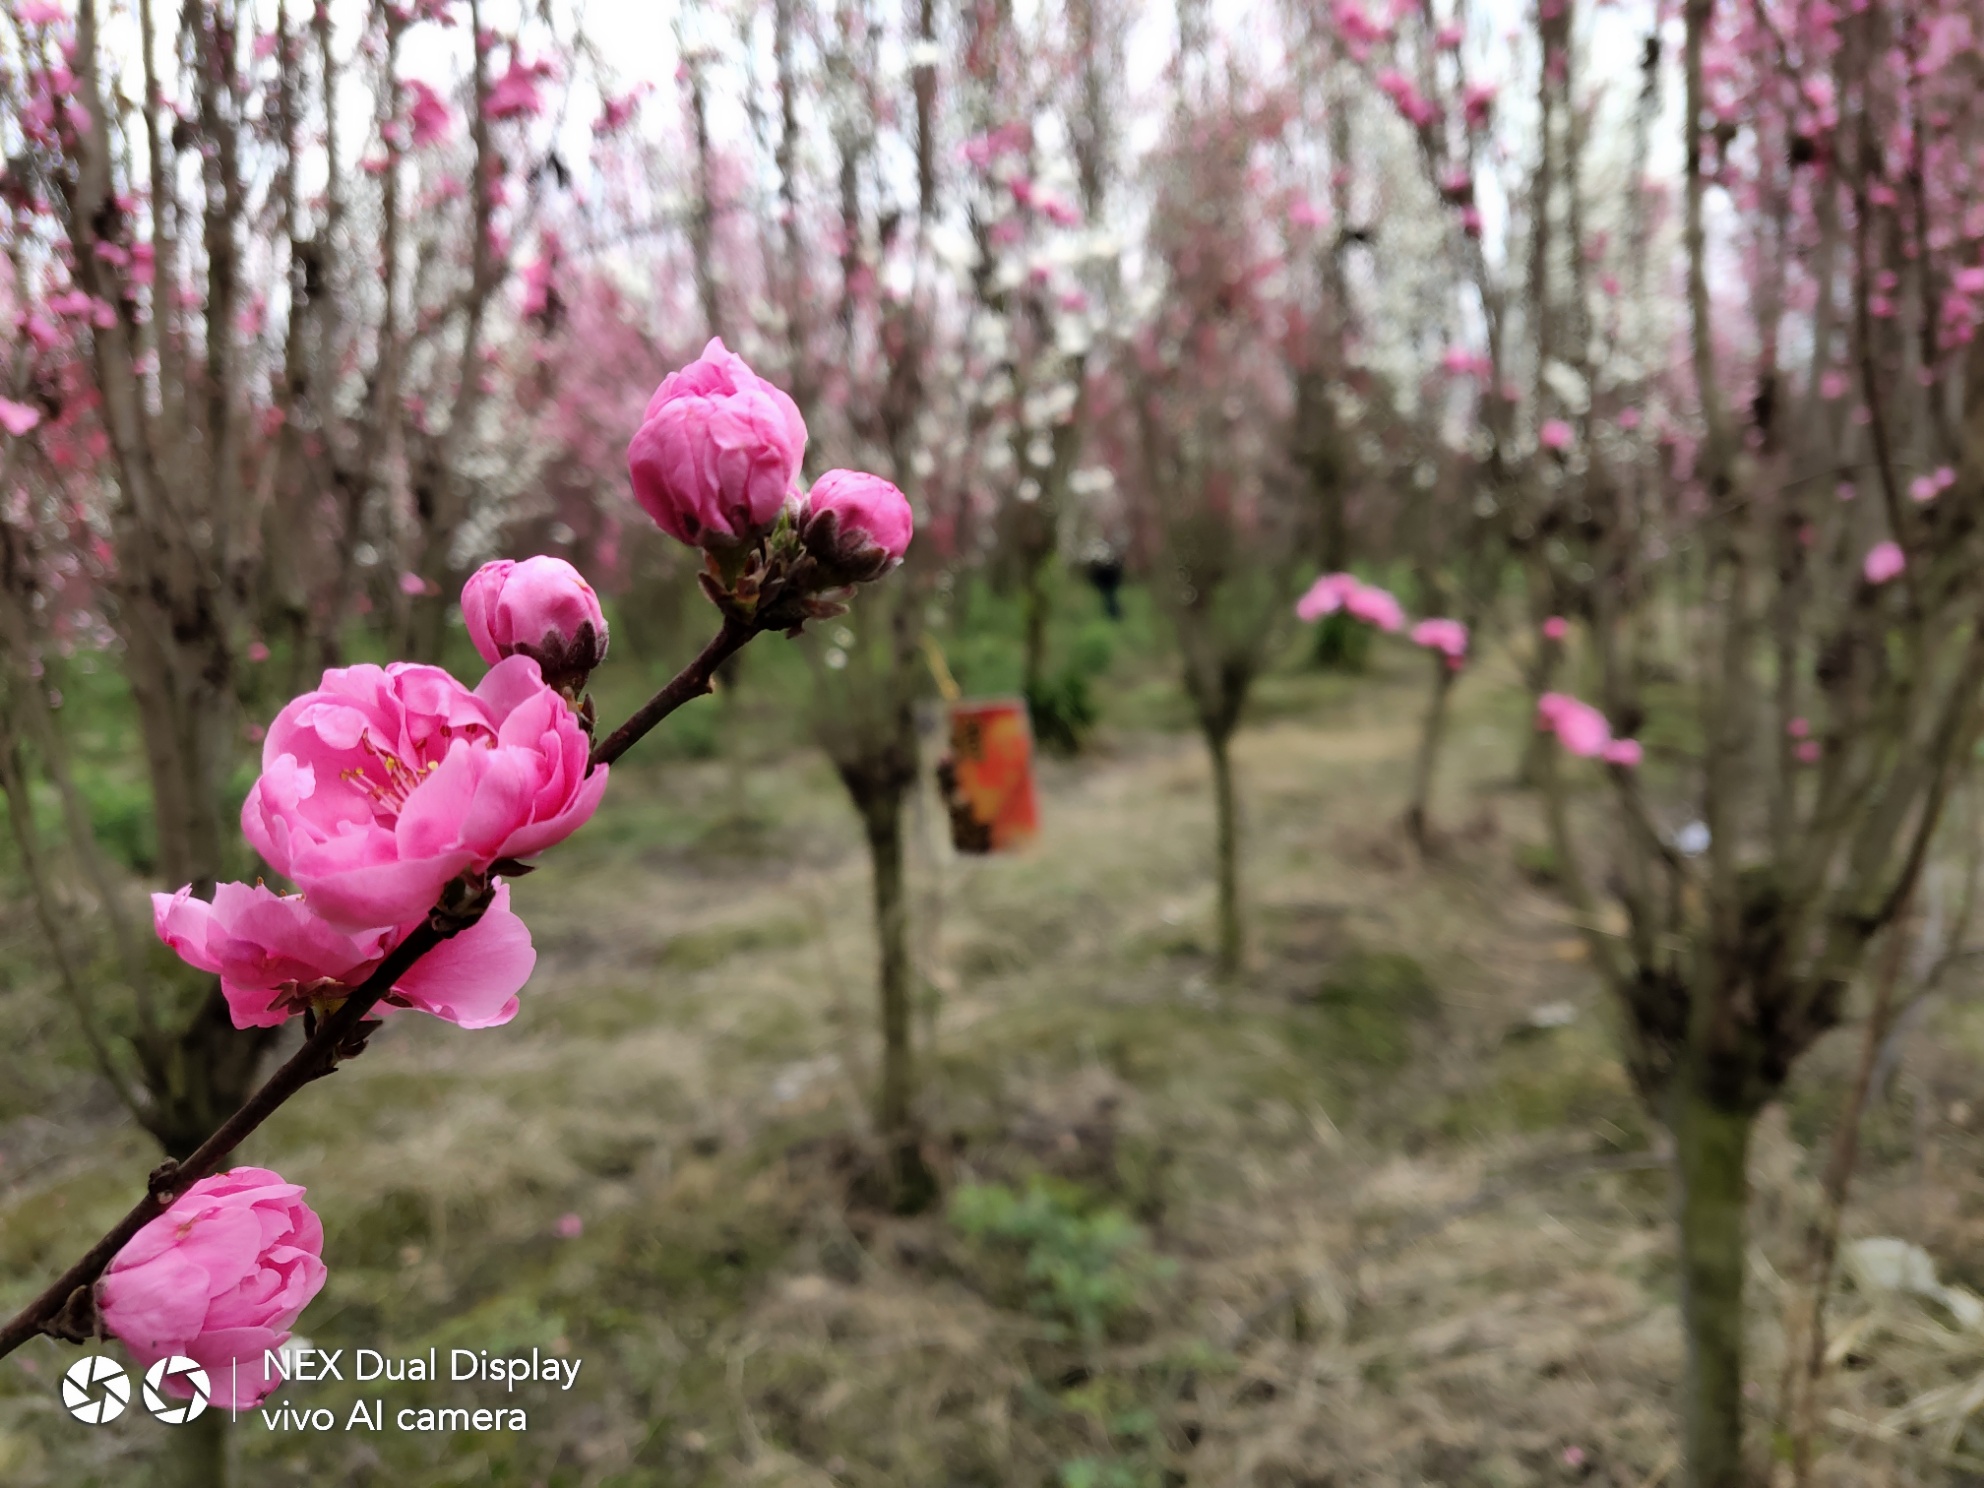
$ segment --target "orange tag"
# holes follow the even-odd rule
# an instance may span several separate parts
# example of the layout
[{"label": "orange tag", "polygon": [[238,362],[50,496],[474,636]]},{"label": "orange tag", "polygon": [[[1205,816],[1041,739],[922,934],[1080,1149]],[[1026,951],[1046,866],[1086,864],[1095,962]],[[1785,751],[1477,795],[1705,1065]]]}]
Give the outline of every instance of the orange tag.
[{"label": "orange tag", "polygon": [[955,703],[949,710],[950,755],[938,768],[951,822],[953,843],[959,852],[984,853],[1013,850],[1029,842],[1038,833],[1038,814],[1032,768],[1033,753],[1030,723],[1024,702],[1017,700]]}]

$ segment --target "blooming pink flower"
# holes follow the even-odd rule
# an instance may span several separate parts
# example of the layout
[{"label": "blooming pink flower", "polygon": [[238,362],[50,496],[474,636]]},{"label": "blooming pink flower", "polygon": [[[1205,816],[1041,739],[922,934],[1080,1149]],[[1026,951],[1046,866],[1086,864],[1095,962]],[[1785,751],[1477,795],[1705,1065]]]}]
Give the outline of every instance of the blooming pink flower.
[{"label": "blooming pink flower", "polygon": [[[280,895],[262,885],[220,884],[211,903],[193,897],[190,885],[174,894],[153,894],[154,924],[160,939],[192,967],[219,976],[235,1027],[273,1027],[313,1005],[335,1003],[360,984],[419,923],[417,919],[398,928],[351,933],[327,924],[300,895]],[[518,1012],[518,994],[534,969],[535,954],[526,925],[510,909],[510,886],[499,882],[491,904],[479,921],[424,955],[394,985],[381,1006],[413,1008],[470,1029],[506,1024]]]},{"label": "blooming pink flower", "polygon": [[1404,625],[1403,610],[1394,597],[1382,588],[1366,585],[1350,573],[1337,573],[1320,577],[1297,602],[1296,611],[1299,618],[1312,622],[1341,609],[1353,618],[1394,633]]},{"label": "blooming pink flower", "polygon": [[[124,1245],[96,1285],[96,1298],[105,1330],[122,1340],[140,1367],[180,1354],[204,1366],[213,1390],[212,1405],[225,1409],[253,1408],[281,1381],[264,1377],[263,1353],[287,1342],[293,1323],[325,1283],[321,1223],[302,1198],[304,1189],[263,1168],[239,1167],[198,1181]],[[187,1399],[192,1391],[179,1377],[170,1377],[164,1391]]]},{"label": "blooming pink flower", "polygon": [[444,140],[451,133],[453,118],[451,110],[436,90],[425,82],[409,79],[403,83],[411,99],[407,111],[411,145],[416,148]]},{"label": "blooming pink flower", "polygon": [[1555,642],[1561,642],[1567,637],[1569,628],[1567,620],[1562,616],[1550,616],[1541,625],[1541,632],[1546,639]]},{"label": "blooming pink flower", "polygon": [[527,64],[513,54],[508,70],[492,84],[487,95],[487,113],[492,120],[502,120],[515,117],[534,116],[542,112],[543,102],[537,84],[550,76],[552,70],[548,62],[542,61]]},{"label": "blooming pink flower", "polygon": [[1933,476],[1925,474],[1914,478],[1910,483],[1909,494],[1912,500],[1918,503],[1926,503],[1932,500],[1938,495],[1940,490]]},{"label": "blooming pink flower", "polygon": [[1327,224],[1330,214],[1327,205],[1317,202],[1306,195],[1299,195],[1290,205],[1288,215],[1291,225],[1300,228],[1318,228]]},{"label": "blooming pink flower", "polygon": [[654,393],[627,453],[635,498],[663,531],[690,545],[725,545],[753,540],[771,527],[792,492],[808,436],[794,400],[755,373],[718,338],[710,341],[697,361],[665,378]]},{"label": "blooming pink flower", "polygon": [[901,562],[913,536],[913,513],[901,490],[876,475],[838,468],[824,473],[814,484],[807,497],[801,521],[802,540],[829,584],[867,582]]},{"label": "blooming pink flower", "polygon": [[1601,756],[1612,741],[1609,724],[1600,711],[1566,694],[1552,692],[1543,694],[1538,703],[1539,726],[1550,729],[1568,751],[1581,757],[1593,758]]},{"label": "blooming pink flower", "polygon": [[67,19],[63,8],[50,0],[21,0],[15,11],[17,18],[25,25],[37,25],[58,24]]},{"label": "blooming pink flower", "polygon": [[590,818],[606,788],[607,769],[588,770],[588,739],[567,702],[544,683],[537,662],[519,654],[496,663],[473,693],[442,669],[412,663],[327,670],[318,689],[288,703],[272,723],[263,750],[263,769],[242,806],[243,833],[269,864],[304,890],[314,910],[335,925],[355,930],[405,924],[427,913],[445,883],[464,871],[485,871],[499,859],[528,857],[561,840]]},{"label": "blooming pink flower", "polygon": [[1643,748],[1638,741],[1630,739],[1619,739],[1607,744],[1602,752],[1602,758],[1608,763],[1625,768],[1634,768],[1641,764],[1643,759]]},{"label": "blooming pink flower", "polygon": [[1906,565],[1905,553],[1895,541],[1888,540],[1876,544],[1866,555],[1863,564],[1863,574],[1868,584],[1877,585],[1886,583],[1902,572]]},{"label": "blooming pink flower", "polygon": [[555,684],[568,676],[582,678],[601,663],[608,651],[608,628],[597,594],[572,565],[562,558],[540,554],[522,561],[496,560],[483,565],[465,583],[460,600],[464,622],[478,654],[490,665],[516,653],[537,661],[544,676]]},{"label": "blooming pink flower", "polygon": [[1335,573],[1319,577],[1298,600],[1296,606],[1296,616],[1306,622],[1314,622],[1341,609],[1346,595],[1357,587],[1358,582],[1353,574]]},{"label": "blooming pink flower", "polygon": [[15,437],[24,436],[40,424],[42,416],[38,410],[0,396],[0,427]]},{"label": "blooming pink flower", "polygon": [[1409,635],[1413,643],[1424,648],[1441,652],[1451,664],[1458,665],[1467,655],[1469,639],[1467,627],[1461,622],[1450,619],[1425,619],[1415,624]]},{"label": "blooming pink flower", "polygon": [[1538,433],[1539,442],[1543,447],[1560,452],[1568,449],[1573,441],[1573,430],[1568,423],[1560,419],[1552,419],[1544,422]]}]

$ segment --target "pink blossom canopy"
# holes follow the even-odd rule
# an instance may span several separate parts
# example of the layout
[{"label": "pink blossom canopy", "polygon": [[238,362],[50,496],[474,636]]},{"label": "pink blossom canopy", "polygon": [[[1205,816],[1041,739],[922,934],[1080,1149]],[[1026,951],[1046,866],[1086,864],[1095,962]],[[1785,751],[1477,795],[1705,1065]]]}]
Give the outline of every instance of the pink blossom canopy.
[{"label": "pink blossom canopy", "polygon": [[544,683],[537,662],[519,654],[498,662],[473,692],[439,668],[413,663],[327,670],[318,689],[287,703],[270,726],[263,747],[263,769],[242,806],[242,831],[267,862],[303,889],[314,912],[339,928],[358,930],[403,925],[424,916],[448,881],[466,870],[485,871],[499,859],[527,857],[561,840],[591,817],[607,784],[605,767],[587,773],[589,741],[567,702]]},{"label": "pink blossom canopy", "polygon": [[[124,1343],[141,1368],[176,1354],[192,1358],[207,1370],[216,1409],[252,1408],[281,1381],[263,1378],[262,1354],[287,1342],[294,1322],[325,1283],[321,1224],[302,1197],[306,1190],[263,1168],[242,1167],[201,1179],[136,1234],[112,1260],[95,1288],[104,1328]],[[177,1377],[166,1380],[165,1391],[186,1398],[191,1390]]]}]

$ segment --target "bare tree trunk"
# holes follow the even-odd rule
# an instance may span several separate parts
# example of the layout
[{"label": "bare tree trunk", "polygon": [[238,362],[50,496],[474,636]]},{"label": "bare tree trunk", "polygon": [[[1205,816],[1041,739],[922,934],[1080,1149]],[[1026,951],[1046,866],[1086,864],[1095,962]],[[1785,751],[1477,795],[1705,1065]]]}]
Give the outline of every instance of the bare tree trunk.
[{"label": "bare tree trunk", "polygon": [[904,790],[892,783],[857,796],[871,859],[874,917],[878,951],[878,991],[883,1050],[877,1102],[877,1128],[881,1138],[892,1205],[900,1212],[916,1212],[928,1206],[936,1187],[921,1155],[921,1131],[914,1112],[916,1084],[912,1031],[913,977],[909,946],[903,822]]},{"label": "bare tree trunk", "polygon": [[1231,732],[1222,733],[1208,729],[1205,735],[1212,765],[1216,820],[1217,935],[1216,967],[1222,979],[1231,980],[1240,972],[1244,954],[1244,936],[1240,895],[1237,806],[1230,756]]},{"label": "bare tree trunk", "polygon": [[163,1455],[165,1476],[159,1480],[162,1488],[226,1488],[229,1482],[228,1423],[225,1413],[211,1407],[194,1420],[169,1429]]},{"label": "bare tree trunk", "polygon": [[1747,1224],[1747,1154],[1755,1113],[1721,1107],[1700,1085],[1693,1071],[1682,1071],[1673,1087],[1671,1126],[1674,1133],[1683,1317],[1688,1344],[1683,1406],[1685,1453],[1690,1488],[1748,1488],[1743,1459],[1744,1278]]},{"label": "bare tree trunk", "polygon": [[1436,676],[1425,720],[1423,724],[1415,766],[1412,793],[1406,819],[1408,832],[1416,847],[1423,853],[1428,850],[1430,798],[1438,756],[1445,731],[1450,696],[1456,673],[1442,654],[1434,653]]}]

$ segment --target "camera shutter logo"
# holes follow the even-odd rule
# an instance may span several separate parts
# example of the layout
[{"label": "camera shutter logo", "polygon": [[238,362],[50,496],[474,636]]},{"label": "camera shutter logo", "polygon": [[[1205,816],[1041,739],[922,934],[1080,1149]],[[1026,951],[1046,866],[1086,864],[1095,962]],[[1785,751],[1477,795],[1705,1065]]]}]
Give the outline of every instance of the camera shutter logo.
[{"label": "camera shutter logo", "polygon": [[[143,1397],[146,1408],[161,1421],[169,1425],[185,1424],[199,1416],[207,1407],[212,1392],[208,1372],[195,1360],[186,1356],[170,1356],[154,1363],[145,1373]],[[164,1382],[176,1376],[192,1390],[192,1398],[181,1403],[163,1394]]]},{"label": "camera shutter logo", "polygon": [[129,1401],[130,1383],[122,1368],[111,1358],[101,1355],[87,1355],[73,1363],[62,1377],[61,1392],[64,1405],[77,1420],[90,1425],[103,1424],[115,1419],[123,1413]]}]

